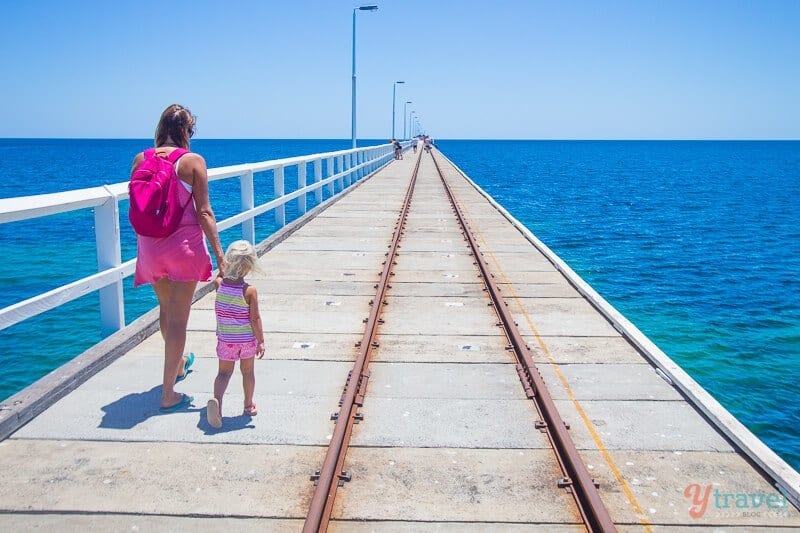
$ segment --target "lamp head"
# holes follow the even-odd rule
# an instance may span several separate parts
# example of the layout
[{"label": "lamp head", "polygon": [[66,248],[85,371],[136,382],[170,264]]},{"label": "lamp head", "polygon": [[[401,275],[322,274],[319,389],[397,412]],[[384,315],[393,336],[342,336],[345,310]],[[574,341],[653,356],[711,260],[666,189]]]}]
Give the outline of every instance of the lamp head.
[{"label": "lamp head", "polygon": [[378,5],[366,5],[358,6],[356,9],[364,11],[374,11],[378,10]]}]

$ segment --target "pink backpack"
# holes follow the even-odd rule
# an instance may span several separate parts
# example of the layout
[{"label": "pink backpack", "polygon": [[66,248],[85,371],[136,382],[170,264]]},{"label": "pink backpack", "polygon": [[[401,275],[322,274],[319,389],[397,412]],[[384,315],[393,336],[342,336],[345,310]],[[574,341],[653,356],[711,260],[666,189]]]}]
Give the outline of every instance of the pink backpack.
[{"label": "pink backpack", "polygon": [[129,184],[129,196],[130,200],[129,219],[133,228],[138,235],[161,238],[170,235],[177,229],[184,211],[191,199],[181,206],[179,187],[183,186],[175,170],[175,162],[189,150],[177,148],[164,158],[156,155],[154,148],[144,150],[144,159],[131,176]]}]

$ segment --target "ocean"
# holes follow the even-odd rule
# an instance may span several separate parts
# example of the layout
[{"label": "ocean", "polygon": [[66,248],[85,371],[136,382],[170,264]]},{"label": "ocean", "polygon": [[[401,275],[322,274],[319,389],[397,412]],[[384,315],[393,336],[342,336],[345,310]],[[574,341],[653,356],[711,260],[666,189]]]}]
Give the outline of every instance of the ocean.
[{"label": "ocean", "polygon": [[[760,438],[796,468],[800,470],[800,409],[797,400],[800,378],[800,141],[486,141],[436,140],[438,148],[525,225]],[[45,193],[126,181],[133,155],[149,144],[144,140],[0,139],[0,198]],[[0,308],[92,273],[96,268],[92,212],[88,211],[0,225],[0,249],[6,265],[5,290],[0,291]],[[0,332],[1,399],[15,393],[100,340],[96,293]],[[191,146],[206,158],[209,168],[349,148],[350,140],[197,140]],[[211,183],[212,204],[220,220],[235,213],[240,198],[235,180]],[[132,290],[130,279],[126,284],[126,319],[128,323],[156,305],[148,288]],[[135,256],[135,240],[122,213],[123,261]],[[257,203],[271,198],[271,178],[264,176],[256,179]],[[276,229],[269,213],[261,217],[257,238],[263,239]],[[223,243],[237,237],[238,228],[223,234]],[[295,175],[287,171],[287,192],[294,186]],[[287,220],[295,217],[294,203],[287,207]],[[361,146],[383,141],[360,141]]]}]

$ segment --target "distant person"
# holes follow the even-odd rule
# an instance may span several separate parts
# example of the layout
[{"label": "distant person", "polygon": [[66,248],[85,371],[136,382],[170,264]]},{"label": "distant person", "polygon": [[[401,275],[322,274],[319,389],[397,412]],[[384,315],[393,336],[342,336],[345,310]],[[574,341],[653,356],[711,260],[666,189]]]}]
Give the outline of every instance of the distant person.
[{"label": "distant person", "polygon": [[429,137],[425,136],[424,139],[424,148],[427,153],[430,153],[432,145],[431,141]]},{"label": "distant person", "polygon": [[393,144],[394,148],[394,156],[395,160],[399,160],[403,159],[402,150],[402,146],[400,142],[395,139],[392,139],[391,142]]},{"label": "distant person", "polygon": [[206,239],[210,245],[222,273],[225,265],[215,220],[209,198],[206,161],[199,154],[188,152],[195,127],[195,118],[188,109],[176,104],[166,108],[162,114],[155,132],[155,148],[136,155],[131,172],[132,176],[141,167],[140,175],[151,165],[159,163],[152,158],[171,159],[175,174],[180,181],[175,187],[182,211],[178,225],[171,234],[161,237],[144,236],[137,231],[137,257],[134,286],[151,283],[159,301],[159,327],[165,343],[163,381],[160,404],[160,412],[173,412],[189,406],[194,399],[190,395],[175,393],[174,386],[176,382],[186,377],[194,358],[193,353],[183,357],[186,339],[186,331],[192,300],[198,281],[210,281],[212,270]]},{"label": "distant person", "polygon": [[416,153],[418,148],[421,148],[423,144],[422,138],[420,137],[418,137],[414,143],[413,145],[414,153]]},{"label": "distant person", "polygon": [[207,421],[214,428],[222,428],[222,400],[235,366],[235,361],[239,361],[243,381],[244,401],[244,415],[257,416],[257,407],[253,400],[255,384],[254,357],[263,358],[265,351],[263,327],[258,306],[257,292],[256,288],[246,283],[244,278],[252,271],[258,269],[256,252],[252,244],[244,240],[239,240],[231,244],[226,251],[225,260],[227,267],[224,277],[218,277],[215,281],[217,292],[215,303],[215,312],[217,323],[217,354],[219,361],[218,373],[214,383],[214,397],[207,402]]}]

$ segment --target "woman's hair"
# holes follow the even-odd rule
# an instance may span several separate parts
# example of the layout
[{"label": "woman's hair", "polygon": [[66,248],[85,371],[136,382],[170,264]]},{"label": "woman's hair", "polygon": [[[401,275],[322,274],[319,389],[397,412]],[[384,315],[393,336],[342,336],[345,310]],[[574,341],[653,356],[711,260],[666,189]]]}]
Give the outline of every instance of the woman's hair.
[{"label": "woman's hair", "polygon": [[156,129],[155,138],[155,147],[164,145],[169,139],[179,146],[185,149],[189,149],[189,140],[194,134],[195,122],[195,118],[189,110],[178,104],[173,104],[166,108],[162,114]]},{"label": "woman's hair", "polygon": [[246,240],[239,240],[230,244],[225,253],[225,260],[227,264],[227,268],[224,273],[224,276],[229,279],[237,279],[245,276],[252,271],[260,272],[257,262],[257,256],[254,246]]}]

